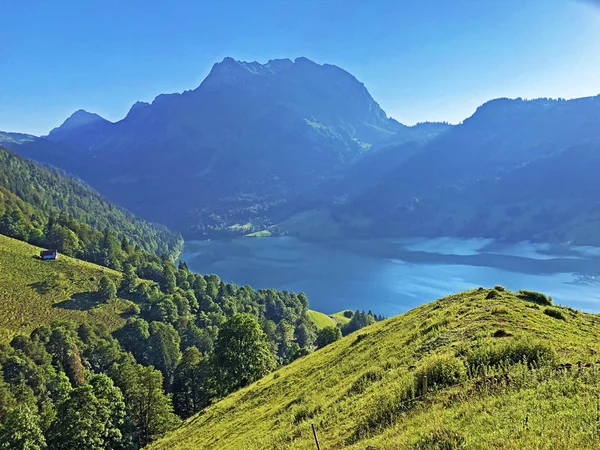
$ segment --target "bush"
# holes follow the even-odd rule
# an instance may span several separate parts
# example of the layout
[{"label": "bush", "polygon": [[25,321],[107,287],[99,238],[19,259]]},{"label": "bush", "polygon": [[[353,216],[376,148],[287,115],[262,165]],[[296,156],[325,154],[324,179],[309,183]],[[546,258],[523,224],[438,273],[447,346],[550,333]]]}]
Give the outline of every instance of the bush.
[{"label": "bush", "polygon": [[334,342],[341,338],[342,334],[340,330],[337,326],[329,326],[331,327],[326,327],[321,330],[318,334],[316,339],[315,344],[317,348],[321,348]]},{"label": "bush", "polygon": [[442,356],[434,359],[416,373],[415,380],[418,389],[421,388],[420,384],[426,375],[428,388],[440,388],[454,385],[463,381],[466,377],[466,369],[464,363],[458,358],[450,356]]},{"label": "bush", "polygon": [[547,343],[527,338],[521,339],[514,339],[509,342],[504,344],[488,345],[482,346],[472,351],[467,358],[467,364],[475,370],[482,366],[498,366],[505,363],[510,364],[516,364],[522,362],[532,365],[538,366],[545,363],[553,363],[556,359],[556,354],[553,348]]},{"label": "bush", "polygon": [[421,437],[413,446],[413,450],[457,450],[466,448],[465,437],[454,431],[443,429],[435,431],[429,435]]},{"label": "bush", "polygon": [[495,285],[497,286],[494,286],[494,290],[498,291],[503,292],[506,290],[503,286],[499,285]]},{"label": "bush", "polygon": [[552,305],[552,298],[545,295],[545,294],[538,292],[526,290],[520,290],[517,294],[521,299],[542,305]]},{"label": "bush", "polygon": [[347,310],[343,312],[343,316],[347,318],[350,318],[350,320],[353,316],[353,311]]},{"label": "bush", "polygon": [[545,308],[543,312],[547,315],[556,319],[566,321],[566,317],[563,313],[563,312],[557,309],[553,308]]},{"label": "bush", "polygon": [[138,305],[132,301],[128,300],[124,300],[123,303],[124,303],[123,314],[129,316],[139,315],[141,313],[141,309],[139,305]]},{"label": "bush", "polygon": [[380,380],[383,378],[383,373],[379,370],[371,370],[373,369],[367,371],[360,376],[356,380],[349,389],[348,394],[360,394],[364,392],[371,384]]},{"label": "bush", "polygon": [[99,295],[101,299],[106,300],[111,299],[116,297],[117,291],[115,284],[108,276],[103,276],[100,280],[98,291],[98,295]]},{"label": "bush", "polygon": [[486,296],[485,298],[488,299],[492,299],[497,298],[501,296],[499,292],[496,290],[490,290]]},{"label": "bush", "polygon": [[297,425],[304,421],[308,419],[312,419],[312,418],[321,411],[319,407],[312,409],[305,405],[301,405],[296,408],[293,413],[293,424]]}]

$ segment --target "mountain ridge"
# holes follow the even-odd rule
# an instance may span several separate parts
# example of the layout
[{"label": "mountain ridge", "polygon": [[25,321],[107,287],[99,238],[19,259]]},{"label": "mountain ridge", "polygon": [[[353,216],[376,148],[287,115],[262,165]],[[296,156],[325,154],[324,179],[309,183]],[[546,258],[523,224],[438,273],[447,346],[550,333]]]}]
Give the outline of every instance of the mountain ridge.
[{"label": "mountain ridge", "polygon": [[199,233],[223,230],[237,222],[257,221],[259,228],[269,221],[262,212],[272,205],[285,202],[291,192],[298,192],[328,177],[376,144],[393,137],[402,141],[429,138],[419,127],[407,127],[388,117],[371,96],[365,86],[349,73],[333,65],[322,65],[300,57],[293,60],[271,60],[266,64],[241,62],[228,58],[214,65],[208,76],[197,88],[180,93],[159,95],[150,103],[135,103],[123,120],[112,123],[82,112],[55,130],[47,137],[13,149],[23,155],[59,167],[84,179],[104,195],[149,220],[164,223],[177,229]]}]

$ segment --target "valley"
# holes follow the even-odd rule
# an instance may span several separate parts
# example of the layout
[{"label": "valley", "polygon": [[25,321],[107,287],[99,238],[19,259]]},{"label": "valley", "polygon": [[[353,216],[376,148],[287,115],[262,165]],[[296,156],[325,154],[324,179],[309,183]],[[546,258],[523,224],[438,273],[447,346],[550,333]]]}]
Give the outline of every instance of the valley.
[{"label": "valley", "polygon": [[[323,449],[386,450],[541,449],[598,448],[600,433],[600,96],[549,98],[504,98],[506,88],[467,93],[474,108],[454,122],[399,122],[387,113],[358,78],[341,67],[303,57],[248,62],[227,56],[207,69],[192,89],[182,90],[183,82],[144,86],[145,101],[130,103],[134,94],[118,97],[127,113],[107,115],[98,102],[98,113],[60,103],[56,111],[76,111],[45,135],[0,131],[0,450],[188,450],[314,450],[317,432]],[[159,65],[122,82],[145,85]],[[151,87],[177,86],[178,92],[148,96]],[[159,69],[175,70],[176,52],[165,47],[172,61]],[[388,75],[401,77],[414,61]],[[110,81],[98,89],[99,97],[110,91]],[[445,91],[434,104],[449,100]],[[59,259],[42,260],[48,251]],[[151,60],[162,51],[153,47]]]}]

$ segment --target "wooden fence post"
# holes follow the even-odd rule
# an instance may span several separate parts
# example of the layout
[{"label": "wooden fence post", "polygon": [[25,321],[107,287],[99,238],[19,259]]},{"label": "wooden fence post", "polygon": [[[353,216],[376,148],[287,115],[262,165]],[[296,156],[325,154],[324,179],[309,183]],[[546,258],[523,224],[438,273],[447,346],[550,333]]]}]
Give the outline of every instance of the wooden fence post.
[{"label": "wooden fence post", "polygon": [[428,376],[424,375],[422,381],[422,396],[425,396],[428,390],[427,377]]},{"label": "wooden fence post", "polygon": [[321,450],[321,449],[317,435],[316,430],[314,424],[315,423],[311,423],[311,425],[315,441],[317,448],[317,450]]}]

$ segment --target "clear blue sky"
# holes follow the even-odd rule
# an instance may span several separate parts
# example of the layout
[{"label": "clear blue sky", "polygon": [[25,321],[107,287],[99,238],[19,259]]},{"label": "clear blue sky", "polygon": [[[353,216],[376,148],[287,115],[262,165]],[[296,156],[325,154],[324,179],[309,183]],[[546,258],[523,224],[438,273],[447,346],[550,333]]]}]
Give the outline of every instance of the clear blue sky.
[{"label": "clear blue sky", "polygon": [[58,0],[0,0],[2,16],[2,44],[0,48],[0,130],[45,134],[79,107],[97,113],[113,121],[121,119],[136,100],[150,101],[158,94],[195,88],[207,74],[213,63],[228,55],[241,60],[265,62],[274,58],[306,56],[320,63],[333,63],[347,70],[361,80],[389,115],[406,124],[429,120],[460,121],[471,114],[480,103],[499,96],[532,98],[543,96],[568,98],[600,94],[600,1],[556,0],[347,0],[244,1]]}]

